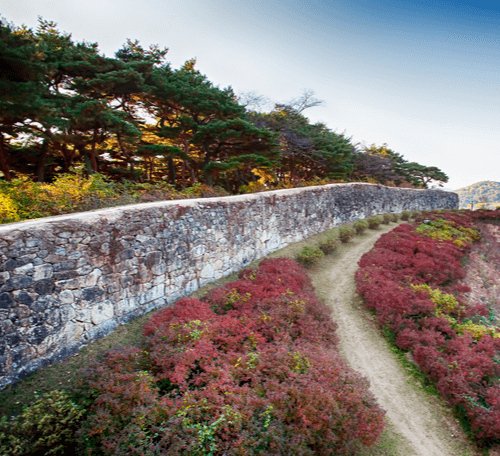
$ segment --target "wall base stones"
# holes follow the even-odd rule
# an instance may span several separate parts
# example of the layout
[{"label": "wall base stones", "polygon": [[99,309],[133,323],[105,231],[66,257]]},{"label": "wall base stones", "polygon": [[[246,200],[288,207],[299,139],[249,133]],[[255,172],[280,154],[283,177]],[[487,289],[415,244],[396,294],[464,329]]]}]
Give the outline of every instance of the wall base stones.
[{"label": "wall base stones", "polygon": [[347,222],[381,213],[458,207],[458,195],[444,191],[390,188],[377,185],[355,183],[276,191],[231,197],[149,203],[3,225],[0,232],[0,388],[14,382],[41,368],[74,354],[84,345],[113,331],[117,326],[158,307],[170,304],[206,284],[241,269],[254,260],[294,242]]}]

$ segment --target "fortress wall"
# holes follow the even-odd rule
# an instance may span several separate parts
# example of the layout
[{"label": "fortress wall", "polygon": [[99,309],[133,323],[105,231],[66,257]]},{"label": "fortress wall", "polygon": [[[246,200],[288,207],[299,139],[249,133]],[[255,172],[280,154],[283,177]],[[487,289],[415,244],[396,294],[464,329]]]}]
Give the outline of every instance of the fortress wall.
[{"label": "fortress wall", "polygon": [[170,304],[206,284],[243,268],[252,261],[292,243],[336,226],[373,215],[406,210],[458,209],[458,195],[446,191],[391,188],[373,184],[349,183],[217,198],[156,202],[61,216],[0,226],[0,388],[16,381],[41,368],[74,354],[84,345],[111,332],[118,326],[155,308]]}]

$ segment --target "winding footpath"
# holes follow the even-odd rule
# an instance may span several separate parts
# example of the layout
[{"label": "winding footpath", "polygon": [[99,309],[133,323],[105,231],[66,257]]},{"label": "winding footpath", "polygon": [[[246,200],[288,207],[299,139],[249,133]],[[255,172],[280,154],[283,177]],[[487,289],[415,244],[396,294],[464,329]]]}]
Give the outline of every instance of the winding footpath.
[{"label": "winding footpath", "polygon": [[[356,292],[354,274],[358,267],[357,263],[363,254],[371,249],[376,240],[384,233],[394,228],[397,224],[392,224],[375,231],[371,230],[361,237],[356,237],[336,256],[324,262],[322,266],[310,274],[318,296],[333,309],[333,317],[339,326],[337,332],[340,337],[340,351],[350,365],[370,380],[371,390],[386,413],[390,433],[395,435],[397,449],[390,453],[402,456],[457,456],[477,454],[464,437],[455,420],[439,399],[425,393],[417,383],[404,369],[382,335],[371,313],[365,309]],[[390,454],[385,452],[369,452],[365,454]]]}]

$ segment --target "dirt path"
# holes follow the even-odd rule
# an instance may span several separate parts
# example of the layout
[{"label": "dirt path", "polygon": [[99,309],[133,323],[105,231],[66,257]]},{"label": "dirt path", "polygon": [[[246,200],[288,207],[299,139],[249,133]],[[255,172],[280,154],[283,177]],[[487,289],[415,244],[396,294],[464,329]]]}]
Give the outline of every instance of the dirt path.
[{"label": "dirt path", "polygon": [[354,277],[360,257],[371,248],[380,235],[394,228],[396,223],[376,231],[371,230],[364,236],[355,238],[338,256],[324,262],[319,269],[311,274],[317,295],[333,308],[333,317],[339,325],[340,347],[341,352],[351,366],[369,379],[372,391],[387,414],[389,432],[397,443],[392,451],[373,451],[366,454],[391,454],[405,456],[452,456],[477,454],[468,444],[449,412],[442,405],[438,399],[425,393],[413,378],[409,376],[389,347],[376,325],[373,317],[362,305],[360,298],[356,296]]}]

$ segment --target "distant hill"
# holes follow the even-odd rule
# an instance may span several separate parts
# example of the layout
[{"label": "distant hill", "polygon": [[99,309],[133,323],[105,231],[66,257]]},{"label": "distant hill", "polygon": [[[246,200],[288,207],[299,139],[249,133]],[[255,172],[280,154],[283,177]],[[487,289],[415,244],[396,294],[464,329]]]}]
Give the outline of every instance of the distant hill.
[{"label": "distant hill", "polygon": [[492,208],[493,209],[500,205],[500,183],[492,181],[482,181],[454,191],[459,195],[460,201],[460,208],[467,208],[473,201],[474,209],[482,207]]}]

